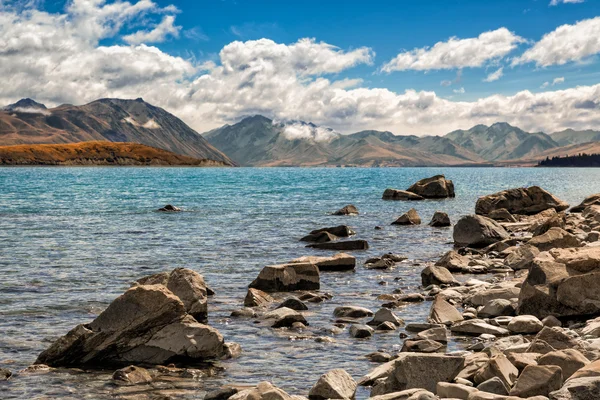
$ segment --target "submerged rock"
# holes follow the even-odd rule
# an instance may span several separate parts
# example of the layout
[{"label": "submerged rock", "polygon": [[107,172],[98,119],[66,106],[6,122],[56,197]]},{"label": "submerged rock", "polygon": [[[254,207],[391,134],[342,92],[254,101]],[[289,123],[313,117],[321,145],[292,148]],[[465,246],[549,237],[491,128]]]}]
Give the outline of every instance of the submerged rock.
[{"label": "submerged rock", "polygon": [[323,231],[316,233],[312,233],[308,235],[301,238],[300,241],[308,242],[321,243],[331,242],[336,240],[339,238],[338,237],[330,233],[325,231]]},{"label": "submerged rock", "polygon": [[148,370],[144,368],[138,367],[132,365],[115,371],[112,377],[113,380],[121,384],[132,385],[144,384],[152,382],[152,377]]},{"label": "submerged rock", "polygon": [[162,212],[178,212],[182,211],[181,209],[175,206],[168,204],[163,207],[158,209],[157,211]]},{"label": "submerged rock", "polygon": [[453,237],[455,244],[463,246],[483,247],[509,238],[509,234],[503,227],[493,220],[479,215],[468,215],[461,218],[454,227]]},{"label": "submerged rock", "polygon": [[424,198],[428,198],[433,199],[442,198],[455,197],[453,181],[445,179],[445,175],[437,175],[430,178],[427,178],[420,180],[408,188],[407,191],[414,193]]},{"label": "submerged rock", "polygon": [[301,262],[284,264],[267,266],[263,268],[256,279],[250,284],[250,288],[255,288],[267,292],[283,292],[301,290],[318,290],[320,287],[320,279],[319,268],[314,264]]},{"label": "submerged rock", "polygon": [[341,306],[335,308],[333,314],[335,317],[342,318],[362,318],[369,317],[374,315],[372,311],[368,309],[363,307],[351,306]]},{"label": "submerged rock", "polygon": [[358,215],[359,211],[357,207],[351,204],[340,209],[333,213],[333,215],[339,216],[348,215]]},{"label": "submerged rock", "polygon": [[409,211],[403,214],[397,219],[391,224],[393,225],[417,225],[421,224],[421,219],[417,212],[413,207]]},{"label": "submerged rock", "polygon": [[557,211],[562,211],[567,209],[569,205],[538,186],[530,186],[532,187],[511,189],[480,197],[477,201],[475,209],[476,214],[487,216],[495,210],[501,209],[505,209],[512,214],[532,215],[542,211],[553,208]]},{"label": "submerged rock", "polygon": [[273,302],[274,300],[269,294],[259,289],[249,288],[246,296],[244,300],[244,306],[249,307],[265,306]]},{"label": "submerged rock", "polygon": [[388,188],[384,192],[382,198],[384,200],[404,200],[413,201],[424,200],[423,197],[411,192],[407,191],[400,190]]},{"label": "submerged rock", "polygon": [[367,338],[372,336],[374,332],[372,328],[367,325],[357,324],[352,324],[349,331],[351,337],[358,338]]},{"label": "submerged rock", "polygon": [[357,233],[348,226],[346,225],[338,225],[340,226],[328,227],[319,229],[311,231],[310,234],[317,234],[321,233],[326,232],[337,237],[348,237],[353,235]]},{"label": "submerged rock", "polygon": [[11,378],[12,374],[13,373],[9,370],[4,368],[0,368],[0,381],[7,380]]},{"label": "submerged rock", "polygon": [[343,253],[339,253],[331,257],[307,256],[292,260],[291,263],[310,263],[316,265],[321,272],[332,271],[345,271],[354,270],[356,266],[356,258],[351,255]]},{"label": "submerged rock", "polygon": [[433,216],[430,222],[429,223],[430,226],[435,227],[446,227],[451,226],[451,222],[449,217],[447,213],[439,211],[436,211]]},{"label": "submerged rock", "polygon": [[317,243],[306,246],[306,247],[318,249],[329,250],[349,251],[354,250],[367,250],[369,247],[367,240],[348,240],[346,241],[342,241],[323,243]]}]

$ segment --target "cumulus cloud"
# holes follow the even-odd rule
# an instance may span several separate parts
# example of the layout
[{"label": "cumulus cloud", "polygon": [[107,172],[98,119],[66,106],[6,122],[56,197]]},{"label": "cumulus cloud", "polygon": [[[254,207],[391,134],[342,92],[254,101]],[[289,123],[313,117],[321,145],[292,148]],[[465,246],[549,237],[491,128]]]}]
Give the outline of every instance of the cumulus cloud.
[{"label": "cumulus cloud", "polygon": [[570,3],[582,3],[586,0],[550,0],[552,1],[548,4],[551,6],[556,6],[561,3],[569,4]]},{"label": "cumulus cloud", "polygon": [[[600,116],[595,105],[600,104],[600,84],[538,93],[523,91],[510,96],[495,95],[468,102],[445,99],[430,91],[407,90],[396,92],[383,88],[370,88],[350,76],[337,79],[337,74],[360,64],[372,64],[374,55],[372,49],[360,48],[346,50],[307,37],[286,45],[266,39],[233,42],[223,47],[215,61],[202,63],[173,56],[147,44],[102,46],[103,38],[119,38],[125,26],[129,30],[138,24],[129,24],[139,18],[163,16],[169,12],[150,1],[108,3],[98,0],[75,0],[64,13],[54,14],[33,9],[21,10],[0,10],[0,75],[3,79],[0,95],[0,104],[8,104],[24,97],[30,97],[49,105],[64,103],[80,104],[104,97],[133,98],[140,97],[175,114],[200,132],[237,121],[243,115],[261,114],[282,121],[311,121],[320,126],[330,126],[337,132],[350,132],[365,129],[391,130],[397,133],[442,134],[454,129],[505,121],[528,130],[556,131],[569,127],[577,129],[600,125]],[[457,65],[452,56],[445,64]],[[324,134],[317,132],[314,137],[322,138]]]},{"label": "cumulus cloud", "polygon": [[286,138],[290,140],[294,140],[301,139],[316,142],[330,142],[339,136],[338,133],[331,129],[315,126],[311,124],[301,123],[290,123],[288,124],[284,124],[283,133]]},{"label": "cumulus cloud", "polygon": [[451,69],[469,67],[480,67],[491,61],[503,58],[525,40],[504,27],[496,30],[485,32],[474,38],[461,39],[454,37],[445,42],[438,42],[432,47],[424,47],[401,53],[382,67],[382,71],[389,73],[394,71],[413,70],[432,70]]},{"label": "cumulus cloud", "polygon": [[148,30],[139,31],[129,35],[124,36],[123,38],[126,42],[131,44],[152,43],[158,43],[163,42],[170,36],[174,38],[178,37],[181,30],[181,26],[175,26],[175,16],[169,15],[164,17],[161,23],[157,25],[154,29],[148,31]]},{"label": "cumulus cloud", "polygon": [[564,83],[565,79],[564,77],[557,77],[551,83],[548,81],[544,82],[541,86],[542,89],[544,89],[550,86],[553,86]]},{"label": "cumulus cloud", "polygon": [[454,89],[453,92],[456,94],[464,94],[466,92],[464,88],[465,87],[462,87],[458,89]]},{"label": "cumulus cloud", "polygon": [[600,53],[600,17],[580,21],[572,25],[566,24],[543,36],[541,40],[521,55],[513,60],[512,65],[534,63],[540,67],[545,67],[553,65],[563,65],[570,62],[579,62],[593,55]]},{"label": "cumulus cloud", "polygon": [[496,71],[489,74],[487,76],[483,81],[486,82],[493,82],[499,80],[503,75],[503,67],[498,68]]}]

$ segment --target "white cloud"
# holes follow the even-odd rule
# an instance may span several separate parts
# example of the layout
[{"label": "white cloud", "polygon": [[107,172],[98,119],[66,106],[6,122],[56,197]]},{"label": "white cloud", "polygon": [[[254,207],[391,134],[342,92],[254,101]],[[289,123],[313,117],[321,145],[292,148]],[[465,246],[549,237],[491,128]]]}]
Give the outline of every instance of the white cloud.
[{"label": "white cloud", "polygon": [[464,88],[465,87],[462,87],[458,89],[454,89],[453,92],[456,94],[464,94],[466,92]]},{"label": "white cloud", "polygon": [[[140,97],[175,114],[200,132],[237,121],[242,116],[260,113],[277,120],[292,121],[311,121],[318,125],[329,126],[342,133],[367,129],[391,130],[398,133],[439,134],[458,128],[467,128],[479,123],[506,121],[528,130],[556,131],[569,127],[577,129],[600,125],[600,84],[539,93],[523,91],[510,96],[494,95],[469,102],[444,99],[429,91],[408,90],[396,92],[383,88],[367,88],[361,81],[347,77],[337,79],[336,74],[357,65],[371,63],[374,55],[368,47],[346,51],[313,39],[302,39],[288,45],[265,39],[231,43],[225,46],[213,62],[200,63],[173,56],[147,44],[102,46],[98,44],[101,38],[118,38],[122,29],[142,15],[164,15],[166,11],[147,1],[130,4],[78,0],[60,15],[34,10],[0,10],[0,75],[4,79],[0,91],[0,104],[10,104],[23,97],[31,97],[50,106],[65,103],[79,104],[105,97],[134,98]],[[89,21],[90,29],[79,29]]]},{"label": "white cloud", "polygon": [[139,31],[129,35],[124,36],[123,38],[126,42],[131,44],[152,43],[160,43],[165,41],[170,36],[177,39],[181,30],[181,26],[174,26],[175,16],[169,15],[163,18],[162,22],[153,29],[148,31],[148,30]]},{"label": "white cloud", "polygon": [[586,0],[551,0],[550,4],[548,5],[552,6],[556,6],[561,3],[569,4],[570,2],[571,4],[578,3],[582,3]]},{"label": "white cloud", "polygon": [[593,55],[600,53],[600,16],[595,18],[583,20],[571,25],[566,24],[543,36],[541,40],[521,55],[513,60],[512,65],[534,63],[538,66],[543,67],[554,65],[563,65],[570,62],[576,62],[581,61]]},{"label": "white cloud", "polygon": [[543,83],[540,87],[540,88],[544,89],[548,87],[551,84],[547,81]]},{"label": "white cloud", "polygon": [[554,79],[552,83],[553,87],[555,85],[564,83],[565,79],[564,77],[558,77]]},{"label": "white cloud", "polygon": [[499,80],[503,75],[503,67],[498,68],[495,72],[488,74],[486,78],[485,77],[484,82],[493,82]]},{"label": "white cloud", "polygon": [[283,133],[286,138],[290,140],[294,140],[301,139],[316,142],[329,142],[338,137],[340,135],[331,129],[300,123],[293,123],[289,124],[284,124]]},{"label": "white cloud", "polygon": [[451,69],[469,67],[480,67],[491,61],[501,59],[517,47],[517,45],[525,40],[503,27],[496,30],[485,32],[474,38],[461,39],[454,37],[445,42],[438,42],[432,48],[427,47],[401,53],[382,67],[382,71],[387,72],[410,70],[430,70]]}]

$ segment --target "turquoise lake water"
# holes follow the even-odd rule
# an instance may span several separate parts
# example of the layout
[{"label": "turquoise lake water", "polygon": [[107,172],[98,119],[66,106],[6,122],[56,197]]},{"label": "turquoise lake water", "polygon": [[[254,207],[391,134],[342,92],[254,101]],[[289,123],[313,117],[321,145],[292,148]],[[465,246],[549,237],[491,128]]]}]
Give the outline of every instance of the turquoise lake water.
[{"label": "turquoise lake water", "polygon": [[[322,273],[321,289],[334,295],[332,301],[310,306],[308,334],[323,335],[333,320],[332,310],[339,305],[361,305],[376,311],[381,303],[375,297],[398,288],[417,292],[424,263],[435,260],[451,247],[451,229],[434,229],[426,225],[436,209],[447,212],[453,221],[474,211],[476,197],[512,187],[539,185],[574,205],[589,194],[600,192],[600,169],[478,168],[404,168],[358,169],[247,168],[225,169],[179,168],[34,168],[0,168],[0,366],[16,371],[29,366],[50,343],[79,323],[89,322],[137,278],[183,266],[200,272],[217,293],[209,305],[209,320],[228,340],[242,344],[243,357],[222,363],[225,371],[198,383],[199,388],[212,389],[225,383],[252,384],[268,379],[292,394],[305,395],[321,374],[333,368],[344,368],[357,379],[375,366],[363,356],[379,349],[398,352],[402,343],[397,332],[377,335],[368,340],[350,339],[347,330],[330,343],[288,339],[288,334],[256,326],[249,320],[230,319],[230,312],[242,306],[247,287],[264,265],[280,263],[305,255],[329,255],[334,253],[308,249],[298,240],[312,229],[347,223],[358,232],[356,238],[369,240],[370,250],[355,253],[359,262],[355,273]],[[0,383],[1,398],[111,398],[115,389],[106,383],[112,371],[89,373],[62,372],[22,376]],[[456,186],[456,199],[415,202],[392,202],[380,200],[386,187],[405,189],[416,180],[443,172]],[[364,259],[388,252],[403,254],[411,260],[390,271],[373,271],[362,268]],[[429,302],[396,310],[407,322],[423,322],[429,309]],[[392,221],[414,206],[425,223],[417,227],[389,226]],[[359,217],[335,217],[331,213],[350,202],[360,209]],[[170,214],[154,212],[166,203],[182,207],[186,212]],[[184,398],[202,398],[204,390],[190,390]]]}]

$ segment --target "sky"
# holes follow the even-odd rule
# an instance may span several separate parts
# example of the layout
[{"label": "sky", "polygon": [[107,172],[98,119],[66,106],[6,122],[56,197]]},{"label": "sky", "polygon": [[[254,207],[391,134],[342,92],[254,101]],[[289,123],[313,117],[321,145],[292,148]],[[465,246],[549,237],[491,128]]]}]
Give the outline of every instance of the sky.
[{"label": "sky", "polygon": [[397,134],[444,134],[455,129],[467,129],[475,125],[507,122],[529,131],[555,132],[564,129],[600,129],[600,0],[461,0],[329,1],[193,0],[175,1],[149,0],[0,0],[0,106],[28,96],[51,107],[65,103],[82,104],[104,97],[141,98],[176,115],[200,132],[236,122],[248,115],[261,114],[279,121],[303,120],[346,133],[367,129],[387,130]]}]

